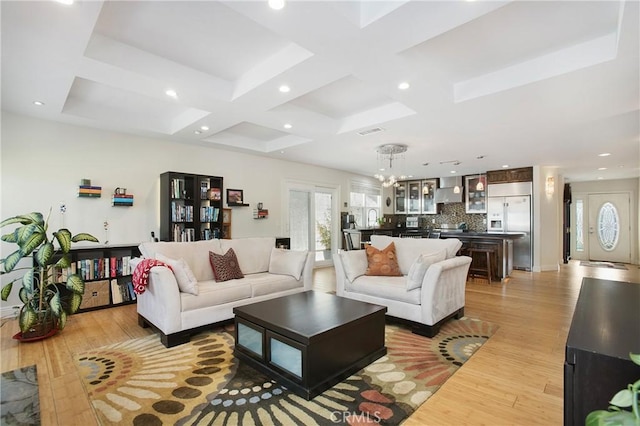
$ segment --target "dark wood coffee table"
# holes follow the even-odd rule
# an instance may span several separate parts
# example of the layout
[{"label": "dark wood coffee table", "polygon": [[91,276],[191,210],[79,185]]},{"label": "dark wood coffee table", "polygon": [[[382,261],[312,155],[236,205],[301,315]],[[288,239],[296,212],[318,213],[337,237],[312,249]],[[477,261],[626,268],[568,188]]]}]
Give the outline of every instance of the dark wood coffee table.
[{"label": "dark wood coffee table", "polygon": [[321,292],[308,291],[234,308],[236,345],[234,351],[236,357],[273,378],[297,394],[307,399],[313,398],[386,354],[384,330],[386,307],[344,298]]}]

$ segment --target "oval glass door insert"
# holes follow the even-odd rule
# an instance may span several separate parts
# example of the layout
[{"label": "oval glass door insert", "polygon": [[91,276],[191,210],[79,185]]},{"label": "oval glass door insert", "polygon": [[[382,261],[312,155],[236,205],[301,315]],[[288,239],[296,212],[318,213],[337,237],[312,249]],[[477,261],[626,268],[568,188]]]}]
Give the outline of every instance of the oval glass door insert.
[{"label": "oval glass door insert", "polygon": [[606,202],[601,207],[598,214],[597,225],[599,242],[603,249],[607,251],[611,251],[614,250],[618,242],[620,229],[620,222],[618,212],[615,206],[611,202]]}]

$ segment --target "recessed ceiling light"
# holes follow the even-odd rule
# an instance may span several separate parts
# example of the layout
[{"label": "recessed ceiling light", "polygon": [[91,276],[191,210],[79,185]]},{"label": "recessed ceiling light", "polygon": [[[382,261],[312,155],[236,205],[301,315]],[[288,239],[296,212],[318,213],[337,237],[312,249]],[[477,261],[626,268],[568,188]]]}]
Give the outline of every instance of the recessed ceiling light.
[{"label": "recessed ceiling light", "polygon": [[279,87],[279,91],[283,93],[288,93],[290,91],[290,87],[286,85],[283,85]]},{"label": "recessed ceiling light", "polygon": [[603,170],[607,170],[607,168],[605,167],[601,167],[596,170],[598,170],[602,171]]},{"label": "recessed ceiling light", "polygon": [[599,180],[603,180],[605,178],[601,177],[596,178]]},{"label": "recessed ceiling light", "polygon": [[74,0],[54,0],[57,2],[66,5],[72,5],[74,2]]},{"label": "recessed ceiling light", "polygon": [[288,123],[287,123],[282,126],[286,129],[291,129],[292,127],[292,125]]},{"label": "recessed ceiling light", "polygon": [[268,0],[268,3],[269,7],[275,10],[281,10],[285,5],[285,0]]},{"label": "recessed ceiling light", "polygon": [[39,106],[43,106],[45,105],[44,102],[36,100],[36,101],[33,102],[34,105]]},{"label": "recessed ceiling light", "polygon": [[166,95],[173,98],[177,98],[177,92],[175,90],[171,89],[167,89],[165,92]]},{"label": "recessed ceiling light", "polygon": [[208,131],[209,129],[209,127],[205,125],[204,125],[199,128],[203,131]]},{"label": "recessed ceiling light", "polygon": [[509,168],[509,165],[505,164],[506,165],[502,165],[502,168]]},{"label": "recessed ceiling light", "polygon": [[455,174],[457,172],[455,170],[451,170],[450,172],[451,174]]},{"label": "recessed ceiling light", "polygon": [[400,82],[402,83],[398,84],[398,89],[401,90],[407,90],[410,86],[411,85],[407,82]]},{"label": "recessed ceiling light", "polygon": [[200,130],[196,130],[195,129],[194,134],[198,135],[202,133]]},{"label": "recessed ceiling light", "polygon": [[610,156],[611,154],[607,152],[608,153],[604,153],[598,154],[598,156],[603,157]]},{"label": "recessed ceiling light", "polygon": [[286,151],[282,150],[281,149],[280,154],[284,154],[285,152]]}]

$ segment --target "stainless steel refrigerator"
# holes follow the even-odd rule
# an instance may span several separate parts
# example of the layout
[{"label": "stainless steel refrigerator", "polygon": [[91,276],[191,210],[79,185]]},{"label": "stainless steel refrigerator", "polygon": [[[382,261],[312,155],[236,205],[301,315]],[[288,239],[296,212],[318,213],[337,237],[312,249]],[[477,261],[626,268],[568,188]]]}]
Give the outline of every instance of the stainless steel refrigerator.
[{"label": "stainless steel refrigerator", "polygon": [[532,186],[530,182],[520,182],[518,183],[494,184],[488,186],[487,227],[488,232],[516,232],[523,233],[524,237],[513,240],[513,269],[532,271],[532,247],[531,236],[532,222],[531,199]]}]

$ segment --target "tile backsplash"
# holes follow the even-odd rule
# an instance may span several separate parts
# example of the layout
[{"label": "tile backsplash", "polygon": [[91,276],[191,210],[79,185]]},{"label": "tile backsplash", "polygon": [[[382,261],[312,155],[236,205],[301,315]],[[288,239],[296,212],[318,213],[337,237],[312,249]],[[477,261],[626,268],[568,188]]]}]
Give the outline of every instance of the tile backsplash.
[{"label": "tile backsplash", "polygon": [[[486,214],[467,214],[465,211],[465,203],[448,203],[438,205],[438,214],[432,215],[419,215],[419,228],[427,229],[438,228],[444,224],[451,224],[456,225],[462,223],[466,223],[468,230],[482,232],[486,231]],[[397,227],[399,223],[403,228],[407,216],[416,216],[414,215],[384,215],[391,220],[390,227]]]}]

